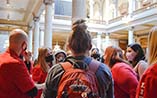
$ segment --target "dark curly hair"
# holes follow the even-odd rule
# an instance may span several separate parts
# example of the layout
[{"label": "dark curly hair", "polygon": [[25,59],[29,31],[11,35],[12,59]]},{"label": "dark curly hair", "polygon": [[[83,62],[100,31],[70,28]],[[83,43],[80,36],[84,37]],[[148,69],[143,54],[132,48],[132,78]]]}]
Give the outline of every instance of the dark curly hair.
[{"label": "dark curly hair", "polygon": [[130,47],[131,49],[137,53],[136,57],[135,57],[133,62],[131,62],[133,65],[134,66],[141,60],[145,60],[145,54],[141,46],[137,43],[132,43],[134,44],[130,44],[126,47]]}]

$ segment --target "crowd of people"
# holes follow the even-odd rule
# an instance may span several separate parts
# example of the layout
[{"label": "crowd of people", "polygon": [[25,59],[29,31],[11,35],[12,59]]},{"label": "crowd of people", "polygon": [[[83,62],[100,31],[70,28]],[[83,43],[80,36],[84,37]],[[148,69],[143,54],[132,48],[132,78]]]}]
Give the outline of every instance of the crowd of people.
[{"label": "crowd of people", "polygon": [[[66,51],[61,49],[54,51],[49,47],[40,47],[38,50],[38,57],[33,61],[31,52],[27,50],[28,42],[28,37],[26,32],[21,29],[15,29],[10,32],[9,39],[9,47],[5,52],[0,54],[0,98],[73,98],[71,97],[78,98],[155,98],[157,95],[156,91],[157,83],[157,54],[156,50],[157,46],[157,27],[153,27],[150,31],[148,37],[148,56],[146,57],[145,53],[142,48],[140,44],[136,43],[129,44],[126,48],[125,53],[123,51],[120,47],[116,46],[109,46],[105,49],[103,54],[101,54],[98,48],[92,46],[92,39],[90,33],[87,29],[88,28],[84,20],[80,19],[73,23],[72,27],[72,31],[69,36],[67,46],[69,52],[70,50],[70,54],[66,53]],[[67,78],[72,82],[66,82],[62,85]],[[86,74],[88,74],[88,82],[87,79]],[[71,76],[68,74],[72,71]],[[84,80],[79,80],[79,78],[82,79],[84,78]]]}]

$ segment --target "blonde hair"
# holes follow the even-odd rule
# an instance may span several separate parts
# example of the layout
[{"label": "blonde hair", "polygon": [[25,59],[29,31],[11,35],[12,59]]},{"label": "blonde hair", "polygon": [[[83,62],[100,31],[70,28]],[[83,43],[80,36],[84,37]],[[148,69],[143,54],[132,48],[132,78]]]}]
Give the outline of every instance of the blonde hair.
[{"label": "blonde hair", "polygon": [[153,65],[153,64],[157,63],[157,26],[153,27],[149,33],[148,40],[148,63],[149,65]]},{"label": "blonde hair", "polygon": [[48,53],[49,48],[47,48],[41,47],[43,48],[39,48],[38,51],[39,55],[38,53],[37,64],[40,65],[42,70],[47,73],[48,72],[48,68],[49,68],[47,63],[46,62],[45,58],[47,53]]}]

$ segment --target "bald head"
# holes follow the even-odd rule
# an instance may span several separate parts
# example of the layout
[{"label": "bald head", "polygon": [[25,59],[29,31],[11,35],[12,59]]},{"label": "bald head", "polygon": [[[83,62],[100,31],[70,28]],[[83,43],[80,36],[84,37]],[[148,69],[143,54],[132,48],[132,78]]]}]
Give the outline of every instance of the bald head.
[{"label": "bald head", "polygon": [[9,43],[10,45],[16,43],[17,44],[22,42],[23,41],[27,41],[28,37],[26,33],[27,32],[22,31],[24,30],[19,29],[15,29],[11,31],[10,34],[9,39]]},{"label": "bald head", "polygon": [[15,29],[10,32],[9,41],[9,48],[14,51],[19,55],[27,48],[28,41],[28,37],[26,33],[27,32],[22,31],[24,30],[19,29]]}]

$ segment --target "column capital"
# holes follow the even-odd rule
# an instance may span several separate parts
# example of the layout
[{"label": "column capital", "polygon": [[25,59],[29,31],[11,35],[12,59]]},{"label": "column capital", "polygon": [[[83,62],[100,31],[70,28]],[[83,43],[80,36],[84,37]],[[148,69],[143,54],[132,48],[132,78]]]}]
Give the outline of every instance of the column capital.
[{"label": "column capital", "polygon": [[35,22],[40,20],[40,18],[36,16],[32,19],[35,21]]},{"label": "column capital", "polygon": [[31,29],[34,27],[30,25],[29,26],[28,24],[28,28]]},{"label": "column capital", "polygon": [[134,31],[135,27],[133,26],[132,26],[128,28],[129,31],[132,30],[130,31]]},{"label": "column capital", "polygon": [[28,25],[27,29],[28,28],[27,30],[30,30],[28,31],[32,30],[33,27],[29,25]]},{"label": "column capital", "polygon": [[43,0],[43,3],[46,5],[51,5],[53,2],[53,0]]}]

